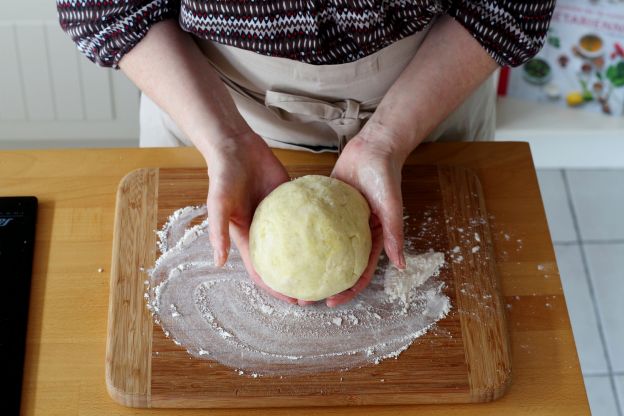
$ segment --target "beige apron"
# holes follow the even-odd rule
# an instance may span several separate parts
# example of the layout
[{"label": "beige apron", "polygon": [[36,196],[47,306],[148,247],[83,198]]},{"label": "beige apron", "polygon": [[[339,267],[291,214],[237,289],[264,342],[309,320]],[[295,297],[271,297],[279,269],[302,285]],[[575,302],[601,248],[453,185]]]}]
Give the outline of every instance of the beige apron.
[{"label": "beige apron", "polygon": [[[356,135],[375,110],[384,95],[412,59],[426,35],[426,30],[401,40],[371,55],[350,63],[334,65],[313,65],[283,58],[272,57],[206,40],[195,39],[206,56],[220,75],[232,96],[237,108],[250,127],[272,147],[320,152],[341,150],[349,139]],[[495,92],[493,79],[488,79],[465,102],[430,134],[426,140],[493,140],[495,124]],[[175,124],[171,118],[146,96],[142,94],[140,117],[140,147],[192,146],[191,142]]]}]

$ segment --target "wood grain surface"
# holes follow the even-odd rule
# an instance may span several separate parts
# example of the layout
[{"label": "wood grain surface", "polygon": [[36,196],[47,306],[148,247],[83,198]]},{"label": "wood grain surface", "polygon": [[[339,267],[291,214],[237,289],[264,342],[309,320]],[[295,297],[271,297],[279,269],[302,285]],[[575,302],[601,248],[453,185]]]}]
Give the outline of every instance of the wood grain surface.
[{"label": "wood grain surface", "polygon": [[[405,235],[415,253],[431,249],[447,253],[448,267],[443,269],[440,277],[446,284],[445,291],[453,306],[450,314],[396,359],[344,372],[325,372],[300,376],[254,378],[209,360],[191,358],[183,346],[176,346],[157,324],[149,331],[150,319],[134,307],[144,301],[143,281],[146,276],[138,271],[154,256],[155,242],[149,234],[164,224],[173,211],[185,206],[203,204],[208,179],[203,169],[143,169],[132,172],[122,180],[118,191],[112,261],[107,360],[107,385],[111,397],[125,405],[139,407],[252,407],[435,403],[458,403],[492,401],[504,393],[511,377],[511,358],[486,209],[479,180],[474,172],[461,167],[409,166],[404,169],[402,188],[406,219]],[[312,174],[330,174],[326,166],[290,166],[290,177]],[[453,247],[462,253],[463,261],[450,261]],[[473,234],[480,235],[479,241],[474,241]]]},{"label": "wood grain surface", "polygon": [[152,202],[158,198],[158,171],[154,169],[141,169],[124,178],[118,187],[116,212],[123,212],[123,215],[116,215],[114,228],[110,288],[108,323],[108,333],[115,333],[118,328],[124,328],[123,336],[107,337],[106,358],[106,384],[110,397],[127,406],[138,407],[148,407],[150,403],[151,379],[152,322],[151,315],[147,310],[143,296],[145,289],[143,282],[144,277],[140,270],[153,265],[156,257],[156,236],[154,231],[157,215],[157,205]]},{"label": "wood grain surface", "polygon": [[[490,221],[495,259],[505,303],[512,356],[513,380],[504,396],[493,402],[471,404],[277,408],[253,409],[189,409],[136,409],[122,406],[111,400],[106,390],[105,369],[107,318],[116,192],[121,179],[130,171],[146,167],[185,168],[206,168],[201,155],[192,148],[160,149],[99,149],[0,151],[0,195],[35,195],[40,199],[30,305],[22,402],[22,415],[190,415],[260,415],[283,416],[296,414],[322,416],[345,415],[454,415],[590,415],[589,409],[562,289],[528,144],[509,142],[491,143],[445,143],[423,144],[409,157],[408,165],[440,165],[469,167],[479,175]],[[275,150],[277,157],[288,166],[323,165],[329,169],[335,162],[335,155]]]}]

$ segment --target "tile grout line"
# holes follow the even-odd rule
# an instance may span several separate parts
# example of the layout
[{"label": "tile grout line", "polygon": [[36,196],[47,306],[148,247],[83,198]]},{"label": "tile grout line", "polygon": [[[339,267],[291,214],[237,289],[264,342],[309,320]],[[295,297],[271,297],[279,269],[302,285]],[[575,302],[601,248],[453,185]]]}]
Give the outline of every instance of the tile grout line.
[{"label": "tile grout line", "polygon": [[571,245],[584,244],[590,245],[607,244],[605,245],[614,244],[612,245],[624,244],[624,239],[608,239],[606,240],[582,240],[566,241],[553,241],[553,245],[567,246]]},{"label": "tile grout line", "polygon": [[582,242],[585,244],[590,244],[588,245],[597,244],[624,244],[624,239],[608,239],[606,240],[583,240]]},{"label": "tile grout line", "polygon": [[583,377],[608,377],[612,375],[621,375],[620,373],[612,372],[606,371],[608,372],[593,372],[583,373]]},{"label": "tile grout line", "polygon": [[586,253],[580,231],[577,214],[572,200],[571,191],[566,170],[562,169],[561,172],[566,194],[568,204],[571,214],[573,224],[579,245],[585,278],[588,285],[593,307],[597,322],[597,328],[602,344],[603,352],[609,373],[609,379],[618,415],[622,416],[622,411],[613,375],[613,369],[607,347],[606,339],[602,322],[600,311],[597,304],[595,294],[593,283],[590,277]]},{"label": "tile grout line", "polygon": [[595,372],[583,373],[583,377],[602,377],[615,376],[619,377],[620,376],[624,376],[624,371],[614,371],[612,372],[604,372],[606,373],[600,372]]}]

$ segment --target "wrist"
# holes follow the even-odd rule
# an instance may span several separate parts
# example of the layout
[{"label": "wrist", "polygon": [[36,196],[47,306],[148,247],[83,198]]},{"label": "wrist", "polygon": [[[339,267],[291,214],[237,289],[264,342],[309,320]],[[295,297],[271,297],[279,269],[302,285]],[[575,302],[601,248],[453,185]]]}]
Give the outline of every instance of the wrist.
[{"label": "wrist", "polygon": [[218,164],[223,161],[238,161],[251,158],[267,150],[270,151],[263,139],[250,129],[234,134],[226,134],[215,137],[214,136],[203,144],[202,148],[198,148],[207,162],[208,166]]},{"label": "wrist", "polygon": [[401,149],[410,153],[423,141],[427,134],[426,127],[427,123],[423,122],[428,116],[420,111],[414,111],[411,107],[410,102],[394,98],[389,100],[387,96],[379,105],[375,111],[367,124],[374,126],[379,130],[390,132],[387,134],[397,138],[397,144]]},{"label": "wrist", "polygon": [[208,152],[219,148],[226,138],[238,138],[253,132],[234,104],[229,94],[222,84],[218,84],[216,89],[207,91],[203,88],[199,88],[192,97],[187,97],[187,101],[175,108],[174,112],[183,130],[201,152]]},{"label": "wrist", "polygon": [[411,152],[415,149],[418,144],[406,134],[396,128],[375,120],[370,119],[357,135],[358,139],[364,141],[369,146],[376,148],[381,152],[385,153],[393,159],[403,164]]},{"label": "wrist", "polygon": [[230,153],[235,149],[241,146],[252,143],[259,138],[251,129],[247,124],[236,127],[221,128],[214,126],[209,126],[204,129],[198,129],[190,136],[196,147],[206,159],[226,153]]}]

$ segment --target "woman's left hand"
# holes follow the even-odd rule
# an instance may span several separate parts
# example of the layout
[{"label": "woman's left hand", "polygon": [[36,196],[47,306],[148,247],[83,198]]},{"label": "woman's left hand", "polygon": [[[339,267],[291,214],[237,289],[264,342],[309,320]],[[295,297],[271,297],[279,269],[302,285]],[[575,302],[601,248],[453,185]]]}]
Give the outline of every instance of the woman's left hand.
[{"label": "woman's left hand", "polygon": [[361,277],[352,288],[330,297],[326,300],[326,304],[331,307],[348,302],[369,284],[374,274],[382,247],[390,260],[397,268],[405,269],[405,260],[403,250],[403,210],[401,188],[401,169],[410,151],[400,146],[400,138],[390,131],[378,125],[369,122],[358,135],[351,139],[345,147],[336,164],[331,176],[346,182],[360,191],[366,197],[371,209],[370,223],[373,242],[368,264]]}]

